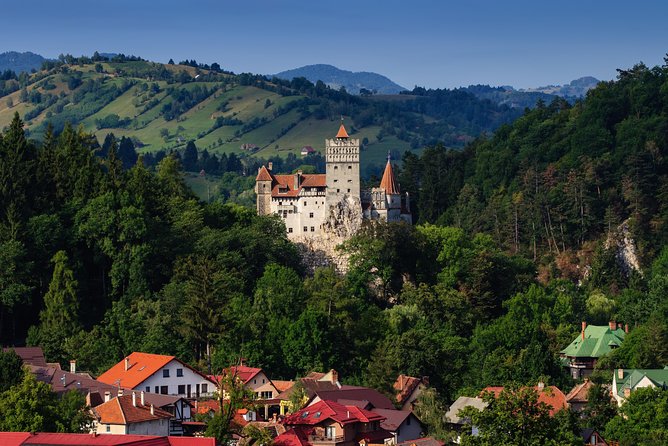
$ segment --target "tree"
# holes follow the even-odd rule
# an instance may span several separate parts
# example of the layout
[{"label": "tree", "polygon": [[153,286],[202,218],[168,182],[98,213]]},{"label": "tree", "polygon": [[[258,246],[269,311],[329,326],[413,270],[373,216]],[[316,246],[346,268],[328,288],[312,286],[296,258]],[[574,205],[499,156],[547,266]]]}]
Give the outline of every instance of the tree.
[{"label": "tree", "polygon": [[64,251],[58,251],[51,260],[54,265],[53,273],[48,292],[44,297],[44,308],[40,313],[40,325],[30,333],[29,342],[34,345],[41,345],[48,359],[64,363],[67,358],[64,357],[64,344],[66,339],[76,333],[81,328],[78,317],[79,303],[77,292],[78,283],[75,279],[73,270],[69,266],[68,256]]},{"label": "tree", "polygon": [[5,391],[21,382],[24,374],[23,369],[23,362],[19,355],[18,356],[14,350],[10,350],[6,352],[0,350],[0,393]]},{"label": "tree", "polygon": [[182,162],[184,171],[193,172],[197,171],[198,155],[198,151],[194,141],[190,140],[187,144],[185,149],[183,153]]},{"label": "tree", "polygon": [[656,446],[668,444],[668,390],[657,388],[642,388],[634,391],[627,399],[620,408],[620,416],[614,417],[606,426],[604,435],[606,439],[618,441],[621,446],[641,445]]},{"label": "tree", "polygon": [[118,156],[122,163],[124,169],[127,170],[134,166],[136,164],[138,157],[133,143],[131,139],[124,136],[121,138],[118,149]]},{"label": "tree", "polygon": [[217,380],[217,397],[219,406],[219,410],[215,413],[213,418],[208,422],[205,435],[216,438],[217,442],[221,444],[226,444],[231,437],[233,433],[241,433],[235,432],[231,422],[238,410],[243,409],[253,409],[253,393],[246,387],[244,382],[239,378],[236,372],[236,368],[231,368],[222,371]]},{"label": "tree", "polygon": [[605,427],[617,414],[617,409],[616,405],[611,399],[609,390],[601,384],[594,384],[589,390],[587,397],[587,404],[584,410],[584,415],[586,419],[586,426],[593,428],[599,432],[603,432]]}]

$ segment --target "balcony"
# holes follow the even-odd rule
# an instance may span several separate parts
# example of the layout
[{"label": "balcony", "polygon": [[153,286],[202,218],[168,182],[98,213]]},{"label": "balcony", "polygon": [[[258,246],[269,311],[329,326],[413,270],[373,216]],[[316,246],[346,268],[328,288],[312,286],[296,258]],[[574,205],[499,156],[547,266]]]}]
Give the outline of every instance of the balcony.
[{"label": "balcony", "polygon": [[332,444],[344,442],[344,436],[337,436],[331,437],[320,435],[309,435],[308,438],[310,443],[317,444]]}]

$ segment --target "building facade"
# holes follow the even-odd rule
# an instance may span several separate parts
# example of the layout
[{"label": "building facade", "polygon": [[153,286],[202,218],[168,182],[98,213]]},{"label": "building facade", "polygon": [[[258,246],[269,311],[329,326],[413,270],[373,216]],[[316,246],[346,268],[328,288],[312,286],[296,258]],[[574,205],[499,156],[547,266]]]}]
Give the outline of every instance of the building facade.
[{"label": "building facade", "polygon": [[326,174],[306,174],[300,171],[293,174],[275,174],[272,170],[272,163],[261,167],[256,178],[256,206],[258,214],[263,215],[275,214],[282,218],[289,238],[295,240],[318,236],[331,208],[344,201],[351,202],[358,206],[363,219],[393,222],[400,221],[412,223],[408,193],[401,194],[389,156],[380,185],[369,190],[361,190],[360,171],[360,141],[356,138],[350,138],[342,123],[335,138],[325,140]]}]

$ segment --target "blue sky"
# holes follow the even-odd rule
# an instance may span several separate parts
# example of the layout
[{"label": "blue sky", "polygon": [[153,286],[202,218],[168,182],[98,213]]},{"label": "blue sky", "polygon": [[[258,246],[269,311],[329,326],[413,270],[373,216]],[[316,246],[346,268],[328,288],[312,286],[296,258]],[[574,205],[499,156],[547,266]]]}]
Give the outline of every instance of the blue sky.
[{"label": "blue sky", "polygon": [[480,0],[458,1],[440,0],[328,1],[268,0],[165,0],[161,1],[127,0],[34,0],[29,2],[8,2],[0,9],[0,51],[32,51],[51,58],[63,53],[90,55],[94,50],[132,54],[156,61],[194,59],[202,63],[218,62],[222,67],[236,72],[273,73],[307,64],[327,63],[353,71],[374,71],[385,75],[403,86],[454,87],[480,83],[524,87],[563,83],[589,74],[600,79],[614,79],[617,68],[628,68],[640,61],[651,66],[661,64],[668,49],[668,1],[564,0],[558,2],[514,0]]}]

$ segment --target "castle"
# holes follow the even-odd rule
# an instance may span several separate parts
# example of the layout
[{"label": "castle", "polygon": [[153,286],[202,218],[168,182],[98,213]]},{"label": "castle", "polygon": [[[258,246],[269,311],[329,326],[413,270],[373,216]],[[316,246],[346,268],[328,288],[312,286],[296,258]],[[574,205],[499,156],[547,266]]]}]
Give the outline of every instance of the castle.
[{"label": "castle", "polygon": [[353,210],[363,219],[393,222],[400,221],[412,222],[408,193],[401,195],[389,156],[380,186],[368,190],[360,191],[360,139],[350,138],[342,122],[336,137],[325,141],[326,155],[326,174],[305,174],[300,171],[289,175],[277,175],[272,172],[272,163],[260,167],[256,179],[257,211],[259,215],[278,214],[285,223],[288,236],[291,240],[301,240],[320,235],[327,220],[332,218],[334,208],[345,203],[352,203]]}]

